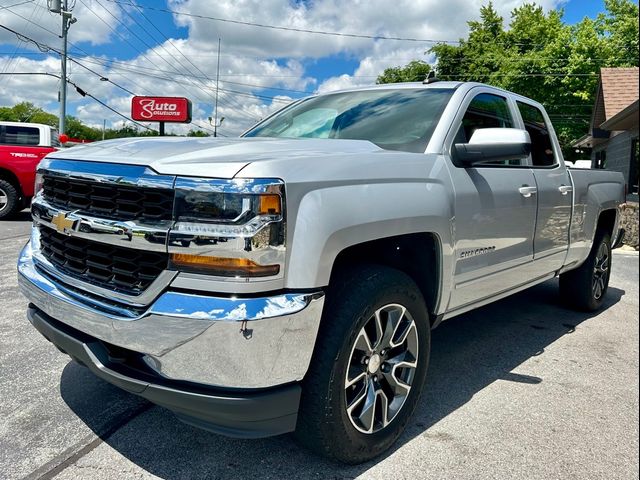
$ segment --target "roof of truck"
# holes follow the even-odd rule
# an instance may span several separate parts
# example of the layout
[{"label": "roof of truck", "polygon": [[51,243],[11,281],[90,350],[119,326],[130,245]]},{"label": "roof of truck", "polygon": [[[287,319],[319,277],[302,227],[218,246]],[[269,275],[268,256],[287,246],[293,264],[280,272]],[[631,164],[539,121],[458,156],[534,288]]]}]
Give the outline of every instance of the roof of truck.
[{"label": "roof of truck", "polygon": [[371,90],[380,89],[407,89],[424,88],[431,89],[429,88],[442,89],[454,89],[464,84],[466,82],[452,81],[442,81],[438,80],[427,84],[420,82],[415,82],[393,83],[369,85],[353,87],[332,91],[318,93],[318,95],[339,93],[346,92]]},{"label": "roof of truck", "polygon": [[20,122],[4,121],[0,121],[0,125],[9,126],[16,126],[37,127],[45,127],[54,129],[56,128],[49,125],[37,123]]}]

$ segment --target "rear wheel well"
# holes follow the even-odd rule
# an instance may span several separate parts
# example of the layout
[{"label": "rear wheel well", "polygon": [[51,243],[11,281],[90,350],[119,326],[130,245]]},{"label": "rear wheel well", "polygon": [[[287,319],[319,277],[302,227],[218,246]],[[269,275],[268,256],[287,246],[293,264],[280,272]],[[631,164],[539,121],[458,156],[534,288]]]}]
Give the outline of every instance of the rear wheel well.
[{"label": "rear wheel well", "polygon": [[614,230],[617,212],[613,209],[609,209],[611,210],[606,210],[600,213],[597,225],[596,232],[601,232],[603,231],[609,234],[612,239],[614,238]]},{"label": "rear wheel well", "polygon": [[21,198],[23,196],[20,182],[15,174],[9,170],[0,168],[0,180],[4,180],[10,183],[17,191]]},{"label": "rear wheel well", "polygon": [[434,315],[440,284],[440,243],[436,234],[426,233],[416,233],[384,238],[354,245],[340,252],[335,261],[332,269],[331,284],[334,280],[334,276],[350,266],[364,264],[373,264],[384,265],[401,271],[411,277],[420,290],[425,300],[431,321],[435,319]]}]

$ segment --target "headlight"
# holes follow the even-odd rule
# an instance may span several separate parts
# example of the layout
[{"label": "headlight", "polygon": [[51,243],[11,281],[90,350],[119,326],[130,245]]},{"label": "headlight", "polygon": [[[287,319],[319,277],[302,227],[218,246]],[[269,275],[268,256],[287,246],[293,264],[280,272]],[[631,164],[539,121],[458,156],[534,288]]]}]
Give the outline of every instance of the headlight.
[{"label": "headlight", "polygon": [[227,180],[178,177],[175,184],[174,227],[170,230],[169,249],[172,267],[184,271],[239,278],[256,277],[272,277],[278,275],[284,262],[284,237],[285,233],[284,202],[284,183],[276,179],[245,179]]},{"label": "headlight", "polygon": [[283,212],[281,182],[277,181],[238,180],[230,181],[178,178],[176,182],[175,219],[177,221],[176,228],[184,233],[192,234],[251,237],[267,224],[281,221]]},{"label": "headlight", "polygon": [[39,172],[37,172],[35,177],[34,190],[34,198],[43,188],[43,183],[44,181],[43,174]]}]

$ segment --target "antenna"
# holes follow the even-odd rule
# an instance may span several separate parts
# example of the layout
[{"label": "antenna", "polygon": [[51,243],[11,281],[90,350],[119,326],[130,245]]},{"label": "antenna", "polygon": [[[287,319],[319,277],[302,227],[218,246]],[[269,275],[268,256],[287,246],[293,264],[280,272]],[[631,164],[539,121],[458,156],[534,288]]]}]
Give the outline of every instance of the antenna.
[{"label": "antenna", "polygon": [[436,77],[435,72],[434,70],[431,70],[427,75],[425,79],[424,79],[422,83],[425,84],[430,84],[438,81],[440,80]]}]

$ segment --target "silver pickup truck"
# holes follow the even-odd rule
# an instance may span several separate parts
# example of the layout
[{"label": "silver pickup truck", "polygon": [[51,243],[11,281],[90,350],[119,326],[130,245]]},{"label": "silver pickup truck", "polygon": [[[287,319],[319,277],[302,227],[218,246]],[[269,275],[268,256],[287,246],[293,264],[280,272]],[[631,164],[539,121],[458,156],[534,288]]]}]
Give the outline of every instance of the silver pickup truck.
[{"label": "silver pickup truck", "polygon": [[539,102],[477,83],[433,82],[370,87],[315,96],[296,101],[235,139],[161,137],[113,140],[49,154],[39,166],[32,209],[34,228],[18,262],[19,283],[29,302],[28,319],[48,340],[103,379],[169,409],[187,423],[231,436],[258,437],[293,432],[299,441],[316,452],[344,462],[359,463],[380,454],[397,439],[414,411],[425,383],[430,350],[430,331],[440,322],[558,276],[561,298],[579,309],[594,310],[601,306],[609,281],[612,245],[620,240],[618,207],[624,198],[623,176],[607,171],[567,170],[550,120]]}]

